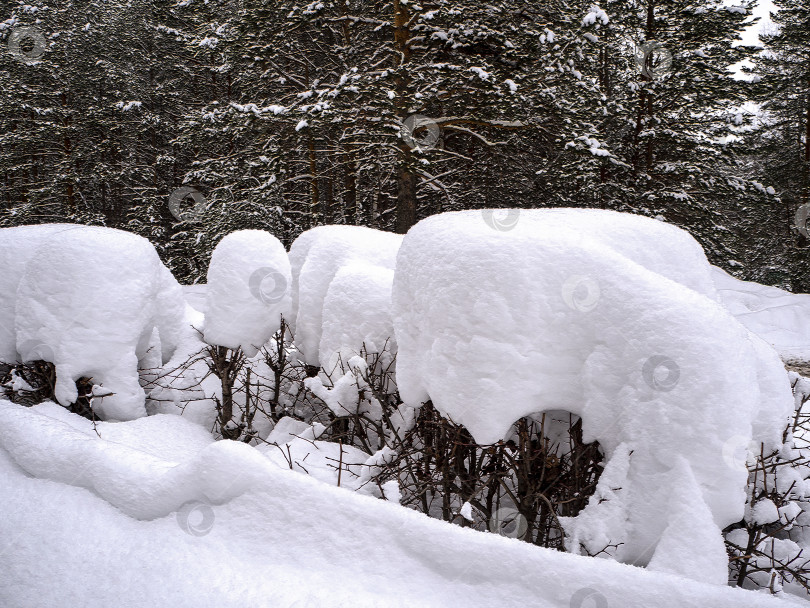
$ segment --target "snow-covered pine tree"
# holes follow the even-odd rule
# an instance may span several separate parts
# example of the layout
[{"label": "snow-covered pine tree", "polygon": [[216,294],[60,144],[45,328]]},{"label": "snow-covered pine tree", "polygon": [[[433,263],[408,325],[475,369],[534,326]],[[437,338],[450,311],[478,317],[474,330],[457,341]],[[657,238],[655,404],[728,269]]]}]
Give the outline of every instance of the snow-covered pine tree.
[{"label": "snow-covered pine tree", "polygon": [[795,291],[810,291],[810,243],[806,225],[800,228],[797,216],[807,218],[798,211],[810,202],[810,43],[810,3],[806,0],[776,0],[774,4],[777,10],[770,15],[775,25],[759,35],[765,47],[756,57],[751,71],[755,85],[756,99],[760,106],[759,127],[746,140],[752,146],[761,173],[767,176],[777,193],[779,204],[768,210],[772,217],[762,217],[763,222],[770,222],[773,226],[778,265],[790,271],[789,277],[780,277],[785,285]]},{"label": "snow-covered pine tree", "polygon": [[569,142],[569,154],[578,155],[579,161],[569,159],[568,170],[551,176],[551,182],[560,185],[561,205],[598,206],[662,217],[687,229],[700,240],[715,263],[742,257],[747,244],[736,227],[755,204],[767,196],[766,187],[735,174],[738,160],[729,139],[745,117],[739,110],[748,93],[748,83],[733,78],[728,66],[751,55],[753,49],[734,45],[750,12],[751,2],[732,7],[713,2],[659,2],[649,0],[631,3],[614,1],[603,3],[609,22],[594,16],[588,36],[592,39],[591,61],[586,76],[598,81],[604,100],[599,112],[593,112],[593,133]]}]

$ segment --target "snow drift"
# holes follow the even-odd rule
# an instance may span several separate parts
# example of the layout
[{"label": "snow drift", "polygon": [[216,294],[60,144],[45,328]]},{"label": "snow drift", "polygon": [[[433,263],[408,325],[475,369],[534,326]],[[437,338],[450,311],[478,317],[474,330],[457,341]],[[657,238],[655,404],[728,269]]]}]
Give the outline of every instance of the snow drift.
[{"label": "snow drift", "polygon": [[601,606],[680,608],[765,608],[786,603],[754,592],[709,585],[606,561],[565,554],[491,534],[484,534],[435,520],[391,503],[350,492],[283,469],[248,445],[227,441],[213,442],[203,430],[177,416],[156,416],[119,424],[100,424],[96,435],[90,422],[49,403],[27,409],[0,400],[0,495],[4,496],[0,549],[4,556],[4,574],[0,579],[0,605],[23,608],[47,605],[216,607],[257,606],[463,606],[565,608],[590,605]]},{"label": "snow drift", "polygon": [[[185,304],[181,288],[159,259],[154,247],[147,240],[130,233],[107,228],[63,225],[49,225],[3,229],[0,233],[1,250],[7,255],[11,252],[6,292],[1,309],[6,327],[13,323],[16,353],[21,361],[42,360],[53,362],[56,370],[55,396],[65,406],[77,399],[75,381],[82,377],[89,377],[113,394],[94,400],[94,410],[104,419],[128,420],[144,415],[144,393],[139,384],[138,360],[167,361],[173,352],[183,331]],[[4,356],[10,354],[10,344],[4,343]]]},{"label": "snow drift", "polygon": [[310,365],[326,365],[333,354],[342,346],[359,353],[364,341],[372,342],[381,349],[387,337],[382,334],[390,330],[390,311],[386,309],[390,295],[390,287],[397,251],[402,241],[402,236],[363,227],[339,225],[316,227],[301,234],[292,245],[289,254],[292,271],[292,312],[290,326],[295,332],[296,344]]},{"label": "snow drift", "polygon": [[[699,569],[706,581],[725,583],[721,528],[743,517],[746,472],[728,465],[728,445],[753,439],[777,447],[793,404],[787,376],[777,355],[736,321],[718,302],[709,266],[699,246],[685,231],[644,217],[594,210],[521,210],[518,222],[509,230],[499,230],[479,212],[449,213],[431,217],[411,228],[399,251],[393,288],[394,323],[398,349],[397,382],[404,402],[415,407],[429,399],[447,416],[466,427],[481,444],[499,441],[520,416],[561,408],[582,416],[585,441],[598,440],[609,462],[598,492],[613,499],[592,501],[580,516],[566,524],[575,544],[595,553],[616,544],[616,558],[629,562],[674,567],[663,551],[672,551],[685,520],[705,532],[695,553],[716,558]],[[672,485],[688,487],[691,507],[670,503]]]},{"label": "snow drift", "polygon": [[736,279],[721,269],[714,267],[711,272],[721,300],[728,310],[748,329],[759,336],[774,348],[784,360],[810,361],[810,294],[795,294],[773,287]]}]

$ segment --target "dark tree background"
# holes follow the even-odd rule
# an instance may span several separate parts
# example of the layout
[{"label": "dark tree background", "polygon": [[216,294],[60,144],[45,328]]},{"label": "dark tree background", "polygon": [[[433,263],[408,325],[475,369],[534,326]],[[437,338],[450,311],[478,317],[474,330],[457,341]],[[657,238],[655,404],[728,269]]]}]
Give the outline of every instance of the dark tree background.
[{"label": "dark tree background", "polygon": [[[810,291],[810,248],[795,219],[810,193],[810,0],[777,0],[776,28],[763,37],[765,51],[736,45],[754,2],[728,8],[709,1],[606,0],[595,10],[592,0],[532,2],[513,0],[408,2],[401,0],[266,1],[262,0],[101,0],[6,2],[0,20],[0,226],[59,221],[106,225],[148,236],[180,280],[191,283],[202,279],[211,249],[223,234],[245,227],[267,229],[289,244],[301,230],[323,223],[354,223],[403,232],[421,217],[447,210],[493,207],[589,207],[613,209],[658,217],[688,229],[704,245],[712,262],[740,276],[798,291]],[[728,67],[747,57],[754,62],[747,79],[734,79]]]}]

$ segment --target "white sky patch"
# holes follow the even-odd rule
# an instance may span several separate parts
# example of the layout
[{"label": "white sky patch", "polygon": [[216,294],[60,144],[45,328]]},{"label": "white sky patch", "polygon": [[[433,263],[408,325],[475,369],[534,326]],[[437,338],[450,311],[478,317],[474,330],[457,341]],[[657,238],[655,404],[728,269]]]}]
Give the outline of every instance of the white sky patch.
[{"label": "white sky patch", "polygon": [[[753,17],[760,19],[747,27],[743,32],[741,36],[742,40],[739,44],[747,46],[763,47],[759,34],[776,26],[770,18],[770,13],[777,11],[772,0],[758,0],[752,11]],[[735,75],[735,79],[750,79],[750,76],[743,74],[741,70],[743,66],[752,67],[751,61],[741,61],[730,66],[729,68]],[[739,4],[738,0],[725,0],[724,4],[727,6],[733,6]]]}]

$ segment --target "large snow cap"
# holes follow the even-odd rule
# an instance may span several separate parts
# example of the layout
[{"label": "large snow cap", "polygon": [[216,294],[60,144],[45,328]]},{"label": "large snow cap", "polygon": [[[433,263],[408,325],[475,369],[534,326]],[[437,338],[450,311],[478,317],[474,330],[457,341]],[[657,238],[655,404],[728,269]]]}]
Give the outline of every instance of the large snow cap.
[{"label": "large snow cap", "polygon": [[647,218],[595,210],[521,210],[518,221],[502,231],[485,212],[446,213],[423,220],[408,233],[399,252],[393,288],[394,327],[398,344],[397,382],[404,402],[415,407],[428,399],[452,420],[465,425],[479,443],[500,441],[519,417],[544,410],[565,409],[581,416],[587,441],[598,440],[609,459],[623,443],[631,453],[624,491],[629,522],[619,556],[629,561],[646,561],[668,523],[667,472],[681,455],[692,470],[716,524],[722,527],[742,517],[747,471],[729,464],[729,451],[749,444],[755,426],[768,447],[777,444],[792,406],[788,379],[775,354],[751,343],[754,338],[715,300],[710,268],[693,239],[678,229]]},{"label": "large snow cap", "polygon": [[57,380],[54,394],[64,406],[77,399],[75,381],[86,376],[115,394],[94,400],[93,408],[101,418],[126,420],[145,415],[144,394],[138,379],[138,360],[147,356],[155,328],[158,333],[164,362],[172,354],[181,333],[185,307],[181,288],[161,262],[153,246],[145,239],[133,234],[108,228],[75,226],[58,228],[46,227],[28,227],[19,234],[9,234],[12,241],[19,237],[37,241],[37,248],[26,264],[16,292],[15,315],[16,349],[23,361],[41,359],[55,363]]},{"label": "large snow cap", "polygon": [[18,285],[25,273],[25,265],[45,238],[54,233],[80,227],[75,225],[65,224],[44,224],[0,229],[0,361],[10,363],[17,361],[16,342],[16,333],[14,327],[14,316]]},{"label": "large snow cap", "polygon": [[254,356],[279,328],[281,315],[288,315],[290,300],[290,266],[286,251],[278,239],[267,232],[259,230],[242,230],[227,235],[219,243],[213,252],[207,275],[204,338],[210,344],[242,349],[248,357]]},{"label": "large snow cap", "polygon": [[355,355],[366,353],[381,353],[385,351],[391,357],[396,351],[391,310],[391,292],[394,270],[363,262],[352,262],[342,267],[336,274],[329,286],[323,307],[322,332],[319,349],[321,365],[331,371],[329,362],[337,353],[344,363]]},{"label": "large snow cap", "polygon": [[[337,225],[316,227],[301,234],[292,245],[289,254],[292,271],[292,313],[296,344],[305,356],[306,363],[316,365],[328,363],[319,359],[319,348],[324,323],[341,325],[344,321],[356,326],[364,323],[347,318],[323,319],[324,305],[331,283],[341,268],[354,262],[361,262],[393,271],[398,249],[402,241],[402,236],[365,227]],[[376,303],[385,298],[384,290],[379,291],[381,274],[365,271],[360,273],[370,279],[369,288],[374,294],[371,308],[358,305],[352,316],[368,314],[379,319]],[[353,273],[354,279],[345,276],[340,280],[352,282],[356,288],[360,275]]]}]

